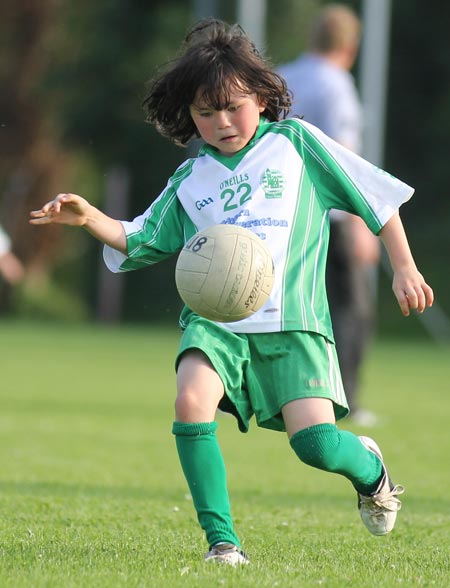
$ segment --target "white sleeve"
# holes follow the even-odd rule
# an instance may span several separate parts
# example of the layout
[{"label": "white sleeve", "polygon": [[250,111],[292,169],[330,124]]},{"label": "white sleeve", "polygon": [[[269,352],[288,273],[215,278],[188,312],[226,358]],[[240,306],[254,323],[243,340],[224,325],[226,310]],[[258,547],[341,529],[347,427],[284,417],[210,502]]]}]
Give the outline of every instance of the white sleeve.
[{"label": "white sleeve", "polygon": [[[121,268],[122,264],[128,259],[128,256],[117,250],[107,245],[105,245],[103,249],[103,259],[105,264],[110,271],[114,273],[118,273],[122,271]],[[142,228],[142,224],[145,217],[143,214],[133,221],[120,221],[127,236],[137,232]]]},{"label": "white sleeve", "polygon": [[[328,190],[328,204],[330,208],[335,208],[360,215],[369,227],[378,232],[400,207],[404,203],[410,199],[414,192],[414,188],[383,170],[374,165],[330,138],[317,128],[304,121],[298,121],[316,142],[314,146],[314,153],[323,169],[334,167],[333,177],[337,179],[333,190]],[[319,168],[316,172],[316,177],[320,184],[322,176]],[[341,198],[342,207],[340,205],[340,194],[350,196],[350,200]],[[324,149],[319,156],[318,144]],[[331,201],[335,194],[336,201]],[[345,205],[350,201],[351,207]]]}]

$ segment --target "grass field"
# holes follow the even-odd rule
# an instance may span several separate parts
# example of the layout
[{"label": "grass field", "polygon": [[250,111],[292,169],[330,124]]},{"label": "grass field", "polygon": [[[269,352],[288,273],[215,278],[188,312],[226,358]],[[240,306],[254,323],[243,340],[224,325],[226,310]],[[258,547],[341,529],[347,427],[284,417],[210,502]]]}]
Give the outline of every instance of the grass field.
[{"label": "grass field", "polygon": [[375,429],[361,429],[349,422],[342,425],[360,434],[373,435],[381,445],[395,481],[407,487],[396,530],[388,537],[374,538],[362,526],[356,508],[356,496],[346,479],[314,470],[297,461],[284,435],[252,428],[246,436],[238,432],[231,417],[219,416],[219,435],[225,457],[236,526],[253,564],[240,570],[201,562],[207,547],[196,521],[193,507],[177,461],[171,430],[174,387],[173,360],[178,342],[178,331],[160,327],[114,328],[61,325],[28,324],[0,322],[1,375],[0,418],[0,588],[177,588],[181,587],[298,588],[323,587],[337,588],[448,587],[450,583],[450,475],[449,468],[450,348],[426,342],[377,342],[365,369],[364,403],[382,417]]}]

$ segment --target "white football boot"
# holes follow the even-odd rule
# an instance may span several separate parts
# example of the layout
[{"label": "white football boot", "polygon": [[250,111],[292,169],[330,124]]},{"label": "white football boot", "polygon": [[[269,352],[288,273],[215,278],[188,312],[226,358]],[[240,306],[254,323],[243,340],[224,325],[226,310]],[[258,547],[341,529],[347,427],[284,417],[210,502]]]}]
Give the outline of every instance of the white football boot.
[{"label": "white football boot", "polygon": [[374,440],[368,437],[360,436],[359,438],[364,446],[381,460],[383,468],[383,476],[377,489],[374,493],[368,496],[358,493],[358,506],[361,518],[364,524],[371,534],[379,536],[385,535],[391,532],[394,527],[398,511],[401,509],[402,504],[397,495],[403,494],[405,490],[403,486],[399,485],[393,485],[390,479],[386,468],[384,464],[380,449]]},{"label": "white football boot", "polygon": [[226,564],[233,566],[246,565],[250,563],[247,556],[240,548],[233,544],[223,542],[225,543],[219,543],[211,547],[210,551],[205,556],[204,561],[213,561]]}]

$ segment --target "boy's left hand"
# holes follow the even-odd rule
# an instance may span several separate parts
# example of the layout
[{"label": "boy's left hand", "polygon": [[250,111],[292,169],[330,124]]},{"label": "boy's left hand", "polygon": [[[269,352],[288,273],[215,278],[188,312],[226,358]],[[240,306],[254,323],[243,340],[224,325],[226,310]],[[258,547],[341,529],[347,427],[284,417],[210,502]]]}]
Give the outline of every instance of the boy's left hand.
[{"label": "boy's left hand", "polygon": [[394,272],[393,284],[392,288],[404,316],[409,316],[411,309],[416,309],[420,314],[424,311],[426,307],[431,307],[434,300],[434,294],[432,288],[426,282],[422,275],[414,268],[407,268],[406,270]]}]

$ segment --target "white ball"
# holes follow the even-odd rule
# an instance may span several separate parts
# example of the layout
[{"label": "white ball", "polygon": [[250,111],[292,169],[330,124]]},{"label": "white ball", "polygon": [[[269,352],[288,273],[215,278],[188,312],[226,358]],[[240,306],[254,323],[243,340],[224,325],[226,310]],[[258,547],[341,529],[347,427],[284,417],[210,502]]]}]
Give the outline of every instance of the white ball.
[{"label": "white ball", "polygon": [[176,264],[175,279],[178,291],[184,303],[196,313],[208,319],[220,322],[230,322],[242,320],[250,316],[262,307],[270,295],[274,280],[274,266],[271,253],[260,238],[249,230],[236,225],[221,224],[212,226],[199,232],[188,241],[180,253]]}]

